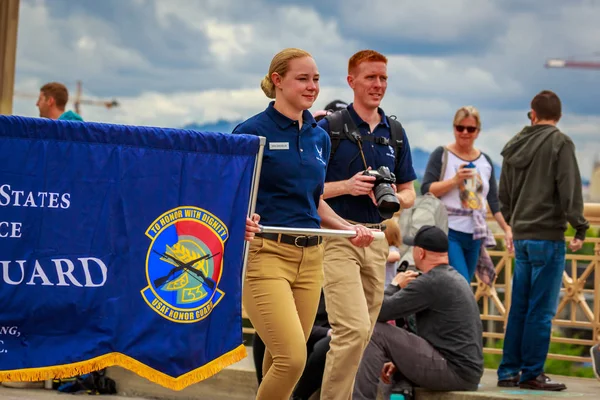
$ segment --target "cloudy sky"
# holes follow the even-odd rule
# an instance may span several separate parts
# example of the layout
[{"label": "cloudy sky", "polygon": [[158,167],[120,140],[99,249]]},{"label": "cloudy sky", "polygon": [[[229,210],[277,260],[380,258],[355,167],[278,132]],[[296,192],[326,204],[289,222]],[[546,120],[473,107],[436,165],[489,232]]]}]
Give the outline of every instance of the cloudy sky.
[{"label": "cloudy sky", "polygon": [[[102,99],[118,99],[122,107],[110,110],[95,106],[84,106],[82,113],[86,120],[128,124],[176,127],[192,122],[201,123],[244,119],[264,109],[269,102],[258,86],[274,54],[285,47],[300,47],[312,53],[321,73],[321,92],[315,110],[335,98],[351,101],[352,94],[345,81],[348,57],[360,49],[373,48],[389,56],[389,86],[382,107],[402,120],[412,145],[428,150],[452,141],[452,116],[461,105],[475,105],[482,112],[483,130],[476,144],[499,163],[501,146],[527,122],[525,115],[534,94],[543,89],[555,90],[563,101],[564,118],[558,126],[575,140],[582,174],[589,177],[595,156],[600,156],[600,70],[544,69],[546,59],[558,57],[600,61],[600,0],[319,0],[92,0],[21,0],[16,77],[16,91],[35,94],[46,81],[62,81],[73,91],[77,79],[83,80],[84,97]],[[13,113],[36,117],[35,99],[16,97]]]}]

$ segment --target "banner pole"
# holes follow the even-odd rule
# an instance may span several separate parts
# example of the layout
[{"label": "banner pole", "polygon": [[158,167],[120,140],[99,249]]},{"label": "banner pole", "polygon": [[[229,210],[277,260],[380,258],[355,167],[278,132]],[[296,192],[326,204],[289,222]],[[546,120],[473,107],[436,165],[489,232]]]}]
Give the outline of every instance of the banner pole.
[{"label": "banner pole", "polygon": [[[256,156],[253,179],[251,189],[251,196],[247,215],[250,219],[255,210],[259,186],[260,177],[262,166],[262,160],[264,152],[264,148],[266,143],[266,137],[259,136],[260,141],[259,150]],[[242,280],[242,284],[241,286],[243,295],[243,284],[245,279],[247,266],[248,255],[250,243],[244,240],[244,253],[243,257]]]},{"label": "banner pole", "polygon": [[[270,233],[294,235],[315,236],[342,237],[352,238],[356,236],[356,232],[353,230],[322,229],[300,228],[279,227],[273,226],[264,226],[260,225],[261,233]],[[385,235],[383,231],[373,231],[373,233],[375,240],[380,240],[385,238]]]}]

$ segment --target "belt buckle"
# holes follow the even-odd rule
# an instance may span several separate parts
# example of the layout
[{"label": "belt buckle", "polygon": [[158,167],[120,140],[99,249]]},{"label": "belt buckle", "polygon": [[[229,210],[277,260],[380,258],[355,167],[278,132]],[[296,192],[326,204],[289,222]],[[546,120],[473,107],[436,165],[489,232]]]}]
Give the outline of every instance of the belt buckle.
[{"label": "belt buckle", "polygon": [[294,245],[297,247],[305,247],[307,246],[302,246],[298,244],[298,239],[304,238],[304,239],[308,240],[308,236],[297,236],[294,241]]}]

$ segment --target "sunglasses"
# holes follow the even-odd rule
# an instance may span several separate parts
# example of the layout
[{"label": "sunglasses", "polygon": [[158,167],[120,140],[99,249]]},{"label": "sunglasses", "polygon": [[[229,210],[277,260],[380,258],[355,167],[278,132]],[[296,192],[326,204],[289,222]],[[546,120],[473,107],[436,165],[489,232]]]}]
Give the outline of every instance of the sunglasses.
[{"label": "sunglasses", "polygon": [[465,131],[465,130],[469,133],[474,133],[477,131],[477,127],[469,126],[455,125],[455,129],[459,132],[461,133]]},{"label": "sunglasses", "polygon": [[532,118],[532,114],[530,110],[527,114],[528,119],[531,120]]}]

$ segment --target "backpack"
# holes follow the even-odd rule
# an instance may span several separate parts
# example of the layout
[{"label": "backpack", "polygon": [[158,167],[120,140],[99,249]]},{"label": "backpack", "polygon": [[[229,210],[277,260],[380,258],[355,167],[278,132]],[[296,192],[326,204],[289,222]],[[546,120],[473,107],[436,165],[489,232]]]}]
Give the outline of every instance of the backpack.
[{"label": "backpack", "polygon": [[363,141],[372,142],[379,145],[390,146],[395,147],[395,170],[398,165],[401,152],[403,145],[403,128],[400,122],[396,120],[396,116],[386,116],[391,132],[390,139],[382,137],[376,137],[369,135],[361,136],[348,110],[343,109],[330,114],[325,117],[329,124],[329,134],[331,141],[331,149],[329,163],[332,160],[341,140],[349,140],[355,143],[359,140]]},{"label": "backpack", "polygon": [[[438,227],[448,234],[448,217],[446,208],[441,201],[430,193],[426,193],[425,195],[417,196],[412,207],[407,209],[402,210],[398,218],[398,222],[401,234],[408,236],[414,236],[423,225],[433,225]],[[416,270],[412,251],[412,247],[402,243],[399,247],[400,258],[398,272],[408,269],[412,270]],[[417,334],[417,326],[414,314],[409,316],[396,320],[396,326],[403,328],[413,333]]]},{"label": "backpack", "polygon": [[90,395],[117,394],[116,384],[114,380],[106,376],[106,370],[104,370],[91,372],[91,373],[65,379],[53,379],[53,388],[60,392],[77,394],[81,394],[85,393]]},{"label": "backpack", "polygon": [[[414,236],[423,225],[434,225],[441,229],[447,234],[448,232],[448,215],[445,205],[436,197],[430,193],[426,193],[425,195],[417,196],[415,200],[414,205],[410,208],[401,211],[398,221],[401,235]],[[406,245],[402,243],[399,249],[401,259],[400,263],[406,260],[409,265],[414,265],[414,260],[412,254],[412,247]]]}]

